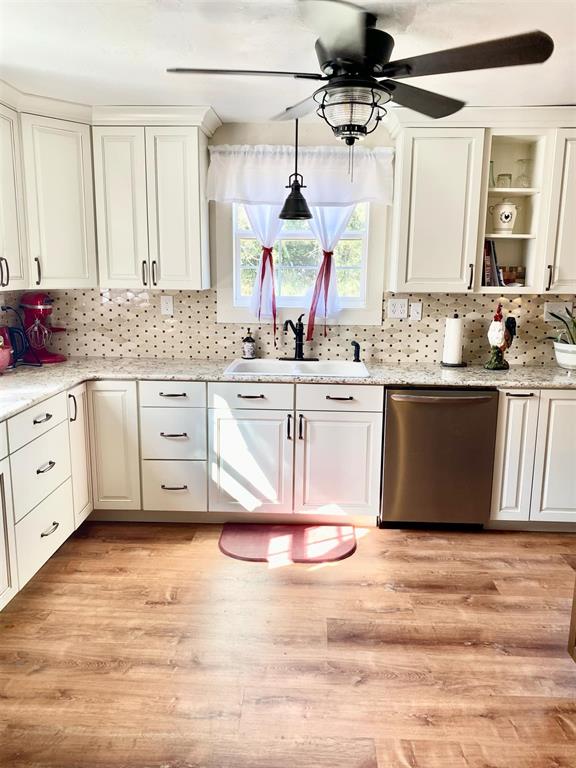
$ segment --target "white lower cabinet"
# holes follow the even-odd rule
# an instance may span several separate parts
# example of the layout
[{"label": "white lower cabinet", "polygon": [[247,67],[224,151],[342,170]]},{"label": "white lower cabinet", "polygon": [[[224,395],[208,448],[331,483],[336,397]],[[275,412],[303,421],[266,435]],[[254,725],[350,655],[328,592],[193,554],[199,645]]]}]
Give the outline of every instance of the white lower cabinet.
[{"label": "white lower cabinet", "polygon": [[88,517],[92,509],[92,495],[90,471],[90,450],[88,424],[88,404],[87,387],[84,382],[68,392],[68,417],[73,498],[75,529]]},{"label": "white lower cabinet", "polygon": [[541,392],[536,445],[530,519],[536,521],[561,522],[576,522],[576,390],[545,390]]},{"label": "white lower cabinet", "polygon": [[15,537],[9,460],[6,458],[0,461],[0,609],[4,607],[18,591],[18,582]]},{"label": "white lower cabinet", "polygon": [[126,381],[95,381],[88,384],[90,437],[92,470],[93,502],[95,509],[108,510],[137,510],[141,509],[137,396],[136,382]]},{"label": "white lower cabinet", "polygon": [[530,509],[539,405],[539,392],[535,390],[504,390],[499,392],[499,409],[494,470],[491,518],[495,520],[528,520],[530,516]]},{"label": "white lower cabinet", "polygon": [[221,512],[264,513],[292,513],[293,441],[293,424],[294,418],[292,410],[220,409],[209,409],[209,511]]},{"label": "white lower cabinet", "polygon": [[366,515],[375,516],[379,513],[383,413],[314,411],[297,412],[294,511],[300,513],[334,515]]},{"label": "white lower cabinet", "polygon": [[143,506],[144,510],[157,511],[172,511],[205,512],[207,508],[207,473],[205,461],[144,460],[142,464],[142,476]]}]

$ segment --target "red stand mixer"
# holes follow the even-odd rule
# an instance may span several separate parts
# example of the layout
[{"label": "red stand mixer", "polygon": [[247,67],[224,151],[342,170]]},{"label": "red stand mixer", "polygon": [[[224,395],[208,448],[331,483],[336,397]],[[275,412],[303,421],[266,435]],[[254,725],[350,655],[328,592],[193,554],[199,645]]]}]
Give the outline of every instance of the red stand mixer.
[{"label": "red stand mixer", "polygon": [[49,364],[62,362],[66,361],[66,356],[48,351],[47,347],[50,342],[53,333],[65,332],[65,328],[52,326],[50,320],[53,309],[54,300],[46,293],[38,291],[39,292],[26,292],[21,296],[20,305],[24,315],[23,324],[30,348],[26,350],[23,356],[24,362],[34,364]]}]

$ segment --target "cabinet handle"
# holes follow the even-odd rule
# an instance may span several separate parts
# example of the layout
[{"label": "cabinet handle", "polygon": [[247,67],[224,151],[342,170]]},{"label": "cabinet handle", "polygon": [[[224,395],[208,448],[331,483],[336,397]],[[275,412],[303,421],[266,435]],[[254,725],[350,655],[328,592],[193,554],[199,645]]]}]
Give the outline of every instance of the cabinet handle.
[{"label": "cabinet handle", "polygon": [[303,440],[304,438],[303,432],[304,428],[304,418],[303,414],[299,414],[298,439]]},{"label": "cabinet handle", "polygon": [[40,467],[36,470],[36,474],[39,475],[39,474],[43,474],[51,470],[56,465],[56,461],[50,460],[45,464]]},{"label": "cabinet handle", "polygon": [[59,522],[55,521],[53,521],[52,525],[47,529],[40,534],[40,538],[49,536],[55,532],[59,526]]},{"label": "cabinet handle", "polygon": [[469,265],[469,284],[468,282],[467,290],[471,290],[473,286],[474,274],[474,264],[472,263],[470,264]]},{"label": "cabinet handle", "polygon": [[46,413],[41,416],[39,416],[33,419],[33,425],[36,425],[48,422],[54,416],[50,413]]},{"label": "cabinet handle", "polygon": [[37,276],[36,285],[40,285],[42,276],[41,271],[41,267],[40,258],[36,256],[34,260],[36,264],[37,274]]},{"label": "cabinet handle", "polygon": [[326,400],[341,401],[353,401],[355,397],[351,396],[336,396],[326,395]]},{"label": "cabinet handle", "polygon": [[547,285],[545,290],[550,292],[552,283],[553,275],[553,265],[549,264],[548,266],[547,264],[548,274],[548,280]]},{"label": "cabinet handle", "polygon": [[160,436],[167,438],[187,438],[188,436],[189,435],[185,432],[181,433],[170,433],[160,432]]},{"label": "cabinet handle", "polygon": [[151,271],[152,283],[155,287],[157,284],[157,264],[156,260],[153,260],[151,264]]},{"label": "cabinet handle", "polygon": [[69,394],[68,397],[73,401],[74,407],[74,415],[70,418],[70,422],[74,422],[77,420],[78,412],[78,407],[76,398],[73,394]]},{"label": "cabinet handle", "polygon": [[505,397],[522,398],[527,398],[534,397],[534,393],[533,392],[527,393],[513,393],[507,392]]},{"label": "cabinet handle", "polygon": [[[0,287],[7,287],[9,283],[10,279],[10,274],[9,263],[5,257],[0,257]],[[3,270],[5,266],[6,271]]]},{"label": "cabinet handle", "polygon": [[142,281],[144,286],[148,286],[148,265],[146,260],[142,260]]},{"label": "cabinet handle", "polygon": [[159,392],[159,396],[169,398],[174,398],[187,397],[187,393],[169,393]]},{"label": "cabinet handle", "polygon": [[164,484],[161,484],[161,489],[171,491],[176,491],[187,490],[188,486],[187,485],[177,486],[168,486]]},{"label": "cabinet handle", "polygon": [[291,429],[291,425],[292,415],[288,413],[287,420],[287,440],[292,440]]},{"label": "cabinet handle", "polygon": [[265,395],[263,394],[252,395],[246,394],[242,394],[238,393],[236,398],[245,399],[266,399]]}]

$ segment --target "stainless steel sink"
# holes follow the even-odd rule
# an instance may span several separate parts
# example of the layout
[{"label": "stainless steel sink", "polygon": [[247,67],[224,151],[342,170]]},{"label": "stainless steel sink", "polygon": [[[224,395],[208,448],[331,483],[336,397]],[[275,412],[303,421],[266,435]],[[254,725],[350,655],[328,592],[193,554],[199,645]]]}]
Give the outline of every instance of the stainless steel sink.
[{"label": "stainless steel sink", "polygon": [[266,376],[311,377],[350,378],[367,378],[370,374],[364,363],[360,362],[329,360],[312,361],[308,360],[280,360],[263,358],[252,360],[235,360],[224,371],[224,375],[245,376]]}]

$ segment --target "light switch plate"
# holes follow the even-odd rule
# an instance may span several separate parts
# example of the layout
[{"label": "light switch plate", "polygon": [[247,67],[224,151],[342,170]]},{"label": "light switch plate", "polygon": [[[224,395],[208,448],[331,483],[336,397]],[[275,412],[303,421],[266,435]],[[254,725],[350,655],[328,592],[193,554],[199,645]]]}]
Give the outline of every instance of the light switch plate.
[{"label": "light switch plate", "polygon": [[172,295],[161,295],[160,306],[161,314],[167,316],[174,316],[174,301]]},{"label": "light switch plate", "polygon": [[408,317],[408,299],[396,298],[392,298],[387,300],[387,317],[390,319],[403,319]]},{"label": "light switch plate", "polygon": [[423,306],[421,300],[416,302],[410,302],[409,307],[409,318],[414,321],[418,321],[422,320],[423,310]]},{"label": "light switch plate", "polygon": [[565,310],[566,306],[571,312],[573,308],[573,303],[570,301],[566,301],[564,302],[545,302],[544,307],[544,318],[545,322],[552,323],[559,323],[556,319],[551,316],[551,312],[558,314],[562,316],[565,314]]}]

